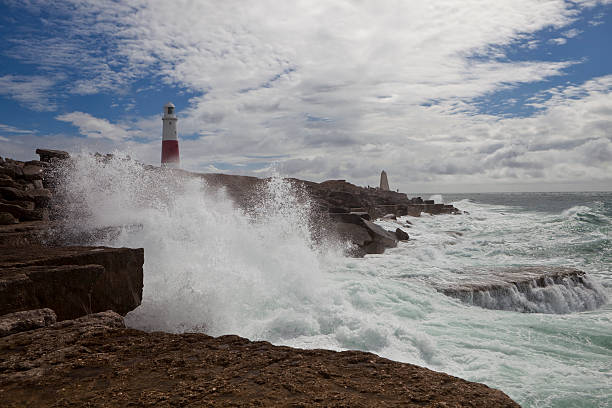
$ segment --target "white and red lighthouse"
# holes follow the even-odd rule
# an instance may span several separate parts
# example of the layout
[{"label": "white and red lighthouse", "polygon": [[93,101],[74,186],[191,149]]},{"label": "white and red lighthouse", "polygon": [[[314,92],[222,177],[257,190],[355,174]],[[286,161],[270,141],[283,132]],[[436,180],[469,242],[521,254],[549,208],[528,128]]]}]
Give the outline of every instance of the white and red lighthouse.
[{"label": "white and red lighthouse", "polygon": [[164,114],[162,118],[163,123],[162,138],[162,144],[161,163],[162,167],[180,168],[180,161],[177,130],[177,118],[175,114],[175,106],[170,102],[166,103],[164,106]]}]

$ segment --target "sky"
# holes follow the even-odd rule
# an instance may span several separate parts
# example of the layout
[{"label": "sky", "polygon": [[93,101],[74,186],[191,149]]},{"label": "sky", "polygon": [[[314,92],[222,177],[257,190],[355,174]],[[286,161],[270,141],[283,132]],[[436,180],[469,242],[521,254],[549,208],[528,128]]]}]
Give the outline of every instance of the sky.
[{"label": "sky", "polygon": [[406,192],[562,191],[612,191],[612,0],[427,0],[343,0],[247,1],[163,0],[0,0],[0,111],[0,156],[23,160],[34,160],[36,147],[78,152],[125,152],[144,163],[160,164],[162,105],[171,100],[176,106],[182,167],[191,171],[266,176],[274,174],[311,180],[344,179],[359,185],[378,185],[381,169],[387,171],[391,188]]}]

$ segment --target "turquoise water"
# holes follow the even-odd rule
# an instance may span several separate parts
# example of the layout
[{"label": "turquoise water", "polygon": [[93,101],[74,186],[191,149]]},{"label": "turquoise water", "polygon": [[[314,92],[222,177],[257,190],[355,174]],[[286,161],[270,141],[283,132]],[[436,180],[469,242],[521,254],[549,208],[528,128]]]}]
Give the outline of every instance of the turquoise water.
[{"label": "turquoise water", "polygon": [[[612,222],[612,193],[483,194],[433,197],[453,204],[467,214],[412,217],[378,223],[387,229],[404,228],[412,238],[381,255],[369,255],[360,260],[342,256],[346,244],[329,239],[313,241],[309,228],[310,205],[296,198],[290,183],[278,178],[257,194],[261,197],[259,207],[246,215],[222,193],[214,192],[199,180],[186,179],[169,172],[147,172],[130,161],[118,160],[103,164],[84,156],[66,173],[64,186],[69,202],[80,203],[67,217],[70,227],[139,226],[101,240],[97,244],[145,248],[143,304],[125,317],[129,326],[146,330],[201,331],[212,335],[233,334],[297,347],[366,350],[394,360],[413,363],[501,389],[525,407],[612,407],[612,284],[610,227]],[[522,313],[512,310],[491,310],[468,305],[439,293],[434,287],[486,276],[486,271],[497,267],[528,265],[567,266],[586,271],[593,289],[607,300],[598,308],[579,312],[583,299],[594,293],[579,287],[556,285],[542,289],[542,300],[533,307],[548,313]]]}]

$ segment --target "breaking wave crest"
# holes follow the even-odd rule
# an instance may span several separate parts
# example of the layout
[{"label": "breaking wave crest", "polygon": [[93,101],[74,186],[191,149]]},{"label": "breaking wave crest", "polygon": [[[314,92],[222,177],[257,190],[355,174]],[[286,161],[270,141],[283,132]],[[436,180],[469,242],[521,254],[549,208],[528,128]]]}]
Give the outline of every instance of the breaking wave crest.
[{"label": "breaking wave crest", "polygon": [[211,334],[239,333],[246,336],[260,337],[262,328],[296,306],[314,302],[316,288],[321,285],[321,261],[335,256],[333,247],[324,249],[313,242],[309,222],[311,209],[308,200],[295,194],[290,182],[274,177],[257,193],[254,207],[248,214],[234,205],[223,192],[211,189],[201,178],[190,176],[184,172],[146,167],[125,158],[100,159],[92,156],[82,155],[63,171],[60,197],[66,223],[62,231],[63,235],[82,237],[84,231],[109,231],[101,234],[93,234],[93,244],[115,246],[144,247],[146,255],[144,270],[144,292],[142,305],[126,317],[127,324],[137,328],[171,331],[204,331]]},{"label": "breaking wave crest", "polygon": [[541,283],[535,280],[484,290],[444,291],[447,295],[458,298],[465,303],[489,309],[536,313],[551,313],[562,314],[592,310],[596,309],[606,303],[608,299],[604,288],[597,282],[586,276],[574,276],[561,278],[545,277]]}]

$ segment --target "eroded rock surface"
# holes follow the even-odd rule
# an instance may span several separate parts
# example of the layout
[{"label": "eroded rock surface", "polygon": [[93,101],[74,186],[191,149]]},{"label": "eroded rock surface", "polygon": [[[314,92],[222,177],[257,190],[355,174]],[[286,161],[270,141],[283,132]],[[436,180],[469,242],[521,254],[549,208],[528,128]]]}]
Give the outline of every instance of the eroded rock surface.
[{"label": "eroded rock surface", "polygon": [[109,311],[58,323],[45,328],[0,338],[0,391],[4,407],[143,406],[167,407],[245,406],[396,407],[519,407],[501,391],[413,365],[394,362],[369,353],[354,351],[303,350],[274,346],[266,342],[253,342],[237,336],[210,337],[203,334],[148,333],[124,328],[121,316]]}]

